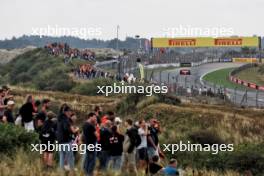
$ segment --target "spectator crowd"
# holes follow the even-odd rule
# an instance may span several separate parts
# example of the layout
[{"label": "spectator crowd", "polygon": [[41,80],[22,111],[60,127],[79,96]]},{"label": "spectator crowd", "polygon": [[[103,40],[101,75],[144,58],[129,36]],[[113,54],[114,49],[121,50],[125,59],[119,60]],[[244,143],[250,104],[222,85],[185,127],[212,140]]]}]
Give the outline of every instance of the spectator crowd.
[{"label": "spectator crowd", "polygon": [[94,61],[95,57],[95,53],[87,49],[81,50],[80,50],[76,48],[70,48],[70,46],[66,43],[60,43],[54,42],[56,43],[52,43],[45,45],[45,47],[43,48],[47,49],[47,50],[49,54],[57,56],[62,55],[64,56],[65,62],[68,62],[75,58],[78,58],[86,60]]},{"label": "spectator crowd", "polygon": [[118,75],[111,74],[110,72],[107,72],[100,69],[94,67],[93,65],[89,64],[82,64],[76,69],[74,71],[75,76],[79,79],[86,79],[103,78],[109,78],[115,80],[120,80],[118,76]]},{"label": "spectator crowd", "polygon": [[110,79],[119,81],[131,84],[136,82],[136,79],[132,73],[125,73],[123,77],[122,78],[117,75],[118,74],[113,74],[109,72],[104,71],[100,69],[96,68],[90,64],[82,64],[75,70],[74,71],[74,75],[79,79],[86,79],[103,78],[108,78]]},{"label": "spectator crowd", "polygon": [[[7,86],[3,86],[0,90],[0,125],[11,124],[21,126],[28,132],[36,132],[39,136],[40,144],[46,145],[58,143],[70,146],[71,147],[59,151],[59,167],[61,171],[73,173],[76,172],[77,165],[77,161],[81,160],[83,172],[88,176],[92,176],[98,173],[103,173],[109,170],[114,171],[123,175],[137,175],[142,173],[145,175],[163,175],[174,176],[179,175],[176,159],[170,159],[168,165],[164,167],[159,162],[165,158],[159,144],[159,135],[161,131],[160,123],[157,119],[153,118],[147,121],[143,119],[136,121],[129,119],[123,119],[117,117],[115,113],[111,111],[104,113],[102,107],[96,106],[93,112],[88,113],[84,118],[77,117],[76,113],[68,104],[62,104],[57,114],[51,111],[51,100],[47,99],[39,100],[35,100],[32,95],[28,95],[22,106],[18,108],[18,113],[14,117],[15,103],[15,99],[10,90]],[[41,155],[44,169],[51,170],[55,169],[57,164],[55,163],[54,156],[55,150],[46,149]],[[84,155],[74,151],[72,147],[74,144],[79,145],[83,144],[86,146],[95,145],[100,145],[100,150],[87,150]],[[82,123],[77,125],[77,119],[83,119]]]}]

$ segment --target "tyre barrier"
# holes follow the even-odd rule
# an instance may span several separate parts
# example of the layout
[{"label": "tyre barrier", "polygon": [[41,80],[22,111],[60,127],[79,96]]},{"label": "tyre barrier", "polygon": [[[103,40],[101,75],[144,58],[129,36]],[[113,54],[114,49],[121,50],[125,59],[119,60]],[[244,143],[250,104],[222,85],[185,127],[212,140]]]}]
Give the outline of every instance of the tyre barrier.
[{"label": "tyre barrier", "polygon": [[248,64],[244,65],[238,68],[233,70],[230,74],[229,76],[229,80],[234,83],[245,86],[246,87],[248,87],[252,89],[264,91],[264,85],[258,85],[254,83],[249,82],[244,80],[242,80],[234,76],[234,75],[243,70],[251,67],[255,67],[258,65],[256,64]]}]

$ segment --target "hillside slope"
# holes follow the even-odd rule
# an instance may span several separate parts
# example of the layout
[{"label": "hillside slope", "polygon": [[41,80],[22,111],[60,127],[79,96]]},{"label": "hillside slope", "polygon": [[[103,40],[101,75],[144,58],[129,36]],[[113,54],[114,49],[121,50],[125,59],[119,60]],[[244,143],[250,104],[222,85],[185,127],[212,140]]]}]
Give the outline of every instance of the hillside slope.
[{"label": "hillside slope", "polygon": [[242,80],[243,80],[253,83],[258,84],[256,85],[264,86],[264,66],[263,64],[261,65],[257,66],[259,67],[254,67],[248,68],[244,70],[243,70],[235,75],[238,78]]},{"label": "hillside slope", "polygon": [[50,56],[44,49],[38,48],[18,56],[10,62],[0,67],[0,74],[2,77],[2,82],[9,83],[15,85],[22,85],[42,90],[48,90],[69,91],[74,86],[74,82],[69,78],[68,74],[71,68],[67,66],[63,63],[63,58]]},{"label": "hillside slope", "polygon": [[4,49],[0,49],[0,64],[5,64],[9,62],[14,58],[17,56],[22,54],[28,51],[30,51],[36,48],[37,47],[32,46],[28,46],[24,48],[23,48],[8,50]]}]

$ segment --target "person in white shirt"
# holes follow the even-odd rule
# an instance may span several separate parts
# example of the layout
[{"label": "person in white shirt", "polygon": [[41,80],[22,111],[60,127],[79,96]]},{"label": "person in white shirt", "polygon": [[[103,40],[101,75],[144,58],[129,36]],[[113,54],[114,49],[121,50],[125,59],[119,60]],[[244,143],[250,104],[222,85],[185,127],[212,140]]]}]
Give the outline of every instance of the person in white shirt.
[{"label": "person in white shirt", "polygon": [[141,139],[141,143],[140,144],[137,148],[137,153],[138,165],[137,163],[138,169],[146,169],[148,160],[147,147],[147,140],[148,130],[148,126],[146,124],[145,120],[140,120],[139,122],[139,126],[138,133]]}]

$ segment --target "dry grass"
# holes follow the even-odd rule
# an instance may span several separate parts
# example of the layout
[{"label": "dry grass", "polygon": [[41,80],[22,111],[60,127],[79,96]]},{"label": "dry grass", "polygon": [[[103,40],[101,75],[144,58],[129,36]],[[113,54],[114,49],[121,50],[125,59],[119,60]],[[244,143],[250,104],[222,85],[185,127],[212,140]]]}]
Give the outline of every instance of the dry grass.
[{"label": "dry grass", "polygon": [[[67,175],[84,176],[84,174],[81,169],[80,164],[81,163],[78,163],[77,172],[76,170],[74,174],[70,173],[65,173],[61,171],[58,169],[50,170],[48,171],[43,168],[42,162],[39,155],[35,153],[26,153],[22,151],[18,151],[16,155],[15,155],[13,159],[6,157],[1,157],[0,164],[0,175],[3,176],[63,176]],[[183,176],[235,176],[239,176],[239,173],[232,171],[225,171],[224,173],[220,172],[204,170],[195,170],[193,175],[193,171],[191,168],[187,168],[184,172]],[[112,171],[107,171],[109,172],[103,173],[96,172],[95,176],[128,176],[127,174],[121,173],[116,173]],[[140,176],[144,176],[143,172],[142,172],[137,175]]]},{"label": "dry grass", "polygon": [[[154,98],[150,98],[145,102],[137,105],[138,110],[135,115],[128,115],[131,117],[136,119],[149,117],[155,117],[159,119],[163,127],[163,133],[161,137],[162,142],[166,143],[171,142],[177,142],[178,139],[186,139],[190,132],[206,129],[216,133],[226,142],[228,142],[236,144],[247,143],[247,142],[256,144],[264,141],[264,129],[263,110],[247,109],[241,109],[227,106],[196,104],[183,104],[179,106],[175,106],[162,103],[155,103]],[[116,104],[123,99],[98,96],[83,96],[57,92],[38,91],[16,87],[12,87],[18,105],[23,103],[26,94],[32,94],[36,99],[49,98],[58,106],[63,103],[69,103],[76,111],[85,112],[90,111],[96,105],[102,105],[106,109],[114,109]],[[15,158],[5,157],[0,159],[0,175],[7,176],[52,176],[63,175],[57,169],[50,172],[43,170],[40,155],[32,153],[28,154],[20,150],[15,156]],[[214,171],[201,170],[199,171],[195,171],[195,176],[239,176],[238,173],[231,171],[225,171],[225,173]],[[186,169],[186,176],[193,176],[192,169]],[[99,175],[119,175],[121,176],[125,174],[119,174],[109,171],[108,173]],[[78,170],[74,175],[82,175],[80,164],[78,164]]]},{"label": "dry grass", "polygon": [[240,72],[236,75],[235,76],[240,79],[254,83],[262,86],[263,84],[264,86],[264,80],[263,75],[259,72],[259,68],[261,67],[250,67],[252,68],[248,68]]},{"label": "dry grass", "polygon": [[[137,119],[152,116],[158,117],[162,123],[162,125],[166,127],[170,134],[170,139],[178,139],[187,135],[188,132],[203,129],[207,129],[215,132],[225,141],[236,144],[248,142],[253,142],[257,143],[263,141],[264,131],[264,122],[263,118],[264,110],[248,109],[242,109],[229,106],[194,104],[183,104],[179,106],[175,106],[161,103],[155,103],[155,98],[151,97],[142,103],[138,103],[137,108],[139,109],[133,117]],[[122,98],[97,96],[83,96],[59,92],[39,91],[17,87],[12,87],[13,92],[16,96],[15,97],[18,108],[23,103],[26,95],[31,94],[37,99],[47,98],[51,99],[54,105],[58,107],[63,103],[67,103],[71,105],[75,111],[79,112],[79,114],[84,114],[93,110],[94,106],[99,105],[103,106],[104,110],[113,110],[119,101],[122,101]]]},{"label": "dry grass", "polygon": [[83,112],[85,113],[89,111],[92,111],[95,106],[99,105],[103,107],[105,108],[103,109],[110,109],[114,107],[118,102],[119,99],[115,98],[106,97],[100,96],[86,96],[75,94],[64,93],[60,92],[46,91],[42,91],[30,89],[26,89],[21,87],[17,87],[11,86],[12,92],[14,93],[16,101],[18,106],[22,105],[26,98],[26,95],[33,95],[35,99],[39,99],[40,100],[44,98],[48,98],[48,99],[52,100],[53,104],[55,104],[59,106],[64,103],[66,103],[72,106],[72,108],[76,111]]},{"label": "dry grass", "polygon": [[168,132],[169,137],[172,142],[175,139],[185,138],[191,131],[196,131],[202,129],[206,129],[212,131],[216,133],[223,139],[227,142],[231,142],[235,144],[244,143],[250,142],[255,143],[263,142],[264,130],[263,110],[261,111],[255,112],[255,115],[248,114],[247,110],[234,111],[234,110],[228,108],[224,110],[224,107],[215,108],[215,106],[208,106],[202,107],[199,105],[192,105],[176,106],[159,103],[151,105],[141,111],[137,113],[136,117],[139,118],[155,116],[161,121],[162,125],[166,127],[166,133]]},{"label": "dry grass", "polygon": [[25,48],[11,49],[13,50],[0,49],[0,64],[5,64],[9,62],[14,58],[17,56],[22,54],[28,51],[35,49],[35,47],[33,46],[29,46]]}]

